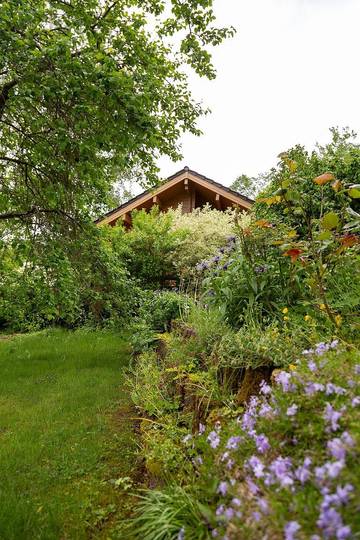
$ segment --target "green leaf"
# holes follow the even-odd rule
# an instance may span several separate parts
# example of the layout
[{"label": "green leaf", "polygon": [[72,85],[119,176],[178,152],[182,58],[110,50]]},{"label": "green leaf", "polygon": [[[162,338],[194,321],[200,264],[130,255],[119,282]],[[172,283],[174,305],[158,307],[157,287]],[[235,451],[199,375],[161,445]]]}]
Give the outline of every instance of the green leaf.
[{"label": "green leaf", "polygon": [[324,229],[330,230],[335,228],[338,227],[340,221],[338,216],[335,212],[331,211],[324,215],[322,219],[321,224]]},{"label": "green leaf", "polygon": [[333,237],[331,232],[329,231],[331,230],[327,230],[322,232],[317,236],[317,238],[318,240],[323,241],[331,240],[332,238]]},{"label": "green leaf", "polygon": [[356,198],[354,199],[360,198],[360,189],[355,188],[351,188],[348,192],[348,193],[351,198]]}]

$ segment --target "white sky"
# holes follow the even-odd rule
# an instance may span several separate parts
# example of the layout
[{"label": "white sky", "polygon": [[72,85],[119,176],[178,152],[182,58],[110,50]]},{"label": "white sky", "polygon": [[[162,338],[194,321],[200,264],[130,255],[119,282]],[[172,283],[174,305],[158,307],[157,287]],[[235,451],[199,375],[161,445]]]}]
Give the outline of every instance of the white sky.
[{"label": "white sky", "polygon": [[200,126],[204,133],[200,138],[187,135],[182,138],[184,159],[176,164],[167,159],[160,159],[161,176],[167,177],[186,165],[228,186],[240,174],[256,175],[276,164],[278,154],[298,142],[312,149],[316,141],[325,142],[329,140],[328,128],[332,126],[349,127],[360,133],[360,0],[214,0],[219,24],[236,26],[237,35],[214,50],[213,59],[219,75],[215,81],[208,81],[191,74],[190,83],[195,98],[211,108],[213,113],[200,121]]}]

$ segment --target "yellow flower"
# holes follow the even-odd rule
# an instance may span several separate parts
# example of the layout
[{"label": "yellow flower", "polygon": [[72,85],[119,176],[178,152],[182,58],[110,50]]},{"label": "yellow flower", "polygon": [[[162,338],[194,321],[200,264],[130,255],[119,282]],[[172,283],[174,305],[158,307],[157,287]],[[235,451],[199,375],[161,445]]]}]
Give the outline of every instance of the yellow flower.
[{"label": "yellow flower", "polygon": [[304,320],[307,322],[311,320],[311,316],[307,314],[306,316],[305,314]]},{"label": "yellow flower", "polygon": [[285,316],[283,318],[284,321],[288,321],[289,319],[289,317]]},{"label": "yellow flower", "polygon": [[341,327],[342,319],[341,315],[336,315],[335,320],[336,324],[339,328],[340,325]]},{"label": "yellow flower", "polygon": [[321,303],[323,304],[320,304],[319,309],[320,307],[320,310],[324,311],[326,308],[325,304]]},{"label": "yellow flower", "polygon": [[283,314],[287,314],[288,312],[289,311],[287,307],[283,308],[282,312]]},{"label": "yellow flower", "polygon": [[292,372],[293,371],[297,369],[297,367],[295,365],[291,364],[290,363],[289,368]]}]

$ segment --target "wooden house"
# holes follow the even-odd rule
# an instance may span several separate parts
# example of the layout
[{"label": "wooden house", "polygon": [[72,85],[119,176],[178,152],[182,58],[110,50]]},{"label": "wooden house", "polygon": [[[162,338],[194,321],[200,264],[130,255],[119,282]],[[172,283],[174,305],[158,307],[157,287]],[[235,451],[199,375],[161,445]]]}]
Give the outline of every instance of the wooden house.
[{"label": "wooden house", "polygon": [[157,205],[161,211],[165,211],[171,208],[176,208],[181,204],[183,213],[190,213],[195,209],[203,206],[208,203],[210,206],[219,210],[224,210],[230,207],[237,207],[242,210],[249,210],[253,202],[252,200],[186,167],[170,177],[158,187],[144,192],[111,211],[96,221],[98,225],[108,224],[112,226],[120,219],[127,227],[131,227],[131,211],[144,209],[149,210],[152,206]]}]

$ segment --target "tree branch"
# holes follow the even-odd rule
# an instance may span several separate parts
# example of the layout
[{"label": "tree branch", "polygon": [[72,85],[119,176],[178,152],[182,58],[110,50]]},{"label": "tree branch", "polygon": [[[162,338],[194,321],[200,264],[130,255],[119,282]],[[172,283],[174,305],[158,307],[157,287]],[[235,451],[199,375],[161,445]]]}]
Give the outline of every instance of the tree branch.
[{"label": "tree branch", "polygon": [[18,79],[15,78],[7,83],[4,84],[1,90],[0,95],[0,119],[2,118],[3,112],[4,112],[6,103],[8,99],[10,90],[18,83]]},{"label": "tree branch", "polygon": [[29,217],[38,214],[56,214],[65,217],[80,226],[80,223],[72,216],[66,212],[60,209],[56,209],[40,208],[36,206],[32,206],[31,208],[25,211],[17,211],[7,212],[0,215],[0,220],[20,219]]},{"label": "tree branch", "polygon": [[111,11],[119,2],[119,0],[116,0],[105,9],[104,13],[97,18],[96,22],[91,25],[91,30],[94,30],[99,23],[106,18]]},{"label": "tree branch", "polygon": [[28,164],[27,162],[20,160],[16,158],[12,158],[7,156],[0,156],[0,160],[18,164],[21,165],[27,166]]}]

